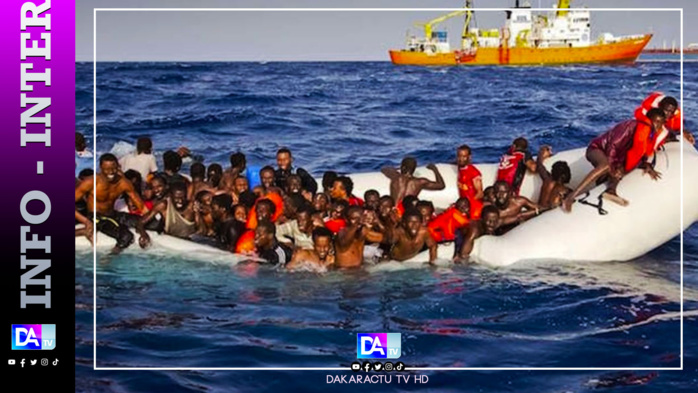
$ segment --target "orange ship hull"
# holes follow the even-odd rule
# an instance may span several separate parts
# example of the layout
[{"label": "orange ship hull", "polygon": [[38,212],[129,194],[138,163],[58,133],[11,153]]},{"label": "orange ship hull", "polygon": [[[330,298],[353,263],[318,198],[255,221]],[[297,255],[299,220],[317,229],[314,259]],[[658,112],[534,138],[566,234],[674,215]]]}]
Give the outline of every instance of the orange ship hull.
[{"label": "orange ship hull", "polygon": [[432,54],[402,50],[393,50],[389,52],[393,64],[402,65],[445,66],[468,65],[476,66],[489,65],[555,65],[593,63],[630,63],[634,62],[652,37],[651,33],[639,38],[624,40],[616,43],[602,44],[597,44],[586,47],[564,48],[488,47],[479,47],[473,56],[463,56],[456,52],[452,52]]}]

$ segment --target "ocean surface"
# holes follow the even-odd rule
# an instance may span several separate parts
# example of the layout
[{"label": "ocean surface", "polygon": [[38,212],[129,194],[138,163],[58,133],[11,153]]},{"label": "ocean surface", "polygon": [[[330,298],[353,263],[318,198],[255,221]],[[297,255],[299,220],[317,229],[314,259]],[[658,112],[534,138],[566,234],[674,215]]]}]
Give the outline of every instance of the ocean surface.
[{"label": "ocean surface", "polygon": [[[422,371],[430,378],[427,386],[398,384],[374,386],[326,385],[326,375],[343,374],[329,371],[93,371],[93,271],[91,254],[76,254],[76,387],[81,392],[276,392],[379,390],[383,391],[428,390],[442,392],[698,392],[698,225],[685,232],[684,372],[653,370],[680,366],[680,241],[675,239],[633,262],[582,265],[555,263],[494,269],[476,265],[410,269],[393,266],[348,272],[289,273],[249,266],[212,264],[193,255],[169,255],[132,251],[108,259],[100,254],[97,267],[97,365],[101,367],[344,367],[356,360],[356,332],[402,332],[402,362],[414,367],[648,367],[638,371]],[[99,63],[97,69],[97,152],[124,151],[141,135],[152,136],[156,155],[185,144],[205,165],[216,161],[227,167],[230,152],[243,151],[252,165],[272,164],[278,147],[290,147],[298,165],[318,176],[327,169],[348,173],[374,171],[412,154],[421,163],[454,161],[455,147],[466,142],[473,148],[474,162],[495,162],[516,136],[526,136],[535,152],[541,144],[550,144],[557,151],[585,146],[591,138],[628,117],[647,94],[657,89],[679,97],[679,63],[650,62],[627,66],[577,66],[554,68],[426,68],[396,67],[388,63]],[[77,63],[77,127],[92,142],[92,63]],[[698,130],[698,63],[685,64],[684,103],[688,129]]]}]

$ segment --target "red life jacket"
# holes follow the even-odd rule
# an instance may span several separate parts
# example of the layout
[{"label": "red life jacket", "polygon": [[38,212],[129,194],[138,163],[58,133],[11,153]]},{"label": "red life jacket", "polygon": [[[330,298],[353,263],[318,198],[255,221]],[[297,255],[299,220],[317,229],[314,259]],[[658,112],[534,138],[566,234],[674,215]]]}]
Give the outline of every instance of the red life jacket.
[{"label": "red life jacket", "polygon": [[349,206],[356,206],[363,207],[364,203],[365,202],[361,199],[352,195],[348,198],[348,202]]},{"label": "red life jacket", "polygon": [[254,252],[255,250],[254,237],[255,239],[255,230],[248,230],[241,235],[236,244],[235,253],[241,254],[242,253]]},{"label": "red life jacket", "polygon": [[[672,117],[666,121],[663,129],[657,132],[647,146],[646,157],[651,158],[656,150],[664,144],[670,131],[677,133],[680,132],[682,121],[682,115],[680,109],[677,108]],[[649,124],[651,124],[650,120],[646,117],[647,112],[651,109],[659,107],[659,103],[667,96],[660,92],[654,92],[648,96],[634,112],[634,116],[636,120]]]},{"label": "red life jacket", "polygon": [[427,226],[432,238],[437,242],[452,241],[455,239],[456,231],[461,228],[467,225],[470,221],[467,216],[464,215],[453,206],[448,209],[430,221]]},{"label": "red life jacket", "polygon": [[497,181],[505,181],[510,185],[513,193],[518,196],[521,184],[523,180],[523,176],[525,173],[525,167],[523,173],[519,166],[526,164],[523,162],[527,154],[520,151],[514,151],[511,147],[508,152],[501,157],[498,169],[497,177]]},{"label": "red life jacket", "polygon": [[325,227],[331,231],[332,232],[336,234],[343,228],[346,227],[346,221],[343,219],[332,219],[325,222]]}]

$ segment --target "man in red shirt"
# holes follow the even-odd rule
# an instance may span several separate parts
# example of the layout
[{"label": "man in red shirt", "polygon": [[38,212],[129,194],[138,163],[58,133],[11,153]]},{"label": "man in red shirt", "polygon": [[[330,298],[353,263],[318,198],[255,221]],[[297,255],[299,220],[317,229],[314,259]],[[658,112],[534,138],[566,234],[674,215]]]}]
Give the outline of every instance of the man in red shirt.
[{"label": "man in red shirt", "polygon": [[458,180],[459,197],[464,198],[468,198],[470,205],[471,216],[475,219],[479,218],[482,205],[482,199],[484,195],[483,190],[481,173],[471,162],[472,158],[471,153],[471,148],[467,145],[461,145],[457,150]]}]

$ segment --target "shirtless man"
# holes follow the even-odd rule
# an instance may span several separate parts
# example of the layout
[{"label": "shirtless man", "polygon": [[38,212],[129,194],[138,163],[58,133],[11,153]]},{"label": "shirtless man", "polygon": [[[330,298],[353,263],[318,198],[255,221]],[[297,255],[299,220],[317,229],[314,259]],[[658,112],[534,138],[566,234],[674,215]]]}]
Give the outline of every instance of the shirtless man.
[{"label": "shirtless man", "polygon": [[390,179],[390,195],[396,201],[401,201],[407,196],[411,196],[418,197],[419,193],[424,189],[429,190],[443,190],[445,187],[445,183],[437,167],[433,164],[430,164],[426,167],[434,172],[436,178],[435,182],[425,178],[417,178],[413,176],[417,166],[417,161],[411,157],[406,157],[402,162],[399,170],[389,167],[385,167],[380,171]]},{"label": "shirtless man", "polygon": [[205,180],[206,168],[201,162],[197,162],[192,164],[190,168],[190,172],[191,182],[188,187],[187,200],[192,201],[199,192],[203,190],[209,190],[213,191]]},{"label": "shirtless man", "polygon": [[207,171],[207,183],[211,188],[218,189],[223,173],[221,165],[217,163],[213,163],[208,166]]},{"label": "shirtless man", "polygon": [[524,197],[512,195],[512,189],[506,181],[497,181],[494,186],[495,198],[494,206],[499,210],[499,226],[501,227],[522,222],[536,215],[540,214],[540,207],[535,203]]},{"label": "shirtless man", "polygon": [[552,149],[548,146],[543,146],[539,149],[539,153],[537,158],[536,169],[543,181],[538,202],[539,207],[543,209],[555,208],[561,205],[563,200],[572,190],[565,185],[571,181],[571,172],[568,164],[564,161],[558,161],[553,164],[551,174],[542,163],[552,155]]},{"label": "shirtless man", "polygon": [[336,266],[343,268],[357,267],[362,264],[365,242],[368,241],[372,243],[379,243],[383,241],[383,234],[371,231],[364,221],[363,208],[356,206],[350,206],[346,215],[347,217],[347,226],[340,230],[335,240],[336,260]]},{"label": "shirtless man", "polygon": [[288,269],[292,269],[297,267],[303,263],[311,263],[320,266],[329,267],[335,263],[335,259],[333,243],[333,233],[325,227],[319,227],[314,229],[312,233],[313,245],[313,249],[297,249],[294,253],[291,261],[287,266]]},{"label": "shirtless man", "polygon": [[437,244],[432,238],[427,228],[423,225],[421,213],[417,209],[412,209],[405,212],[402,218],[401,223],[393,232],[392,237],[392,246],[390,250],[390,258],[399,261],[403,261],[411,259],[424,249],[425,247],[429,249],[429,262],[432,264],[437,257]]},{"label": "shirtless man", "polygon": [[[89,213],[96,212],[96,229],[104,234],[117,240],[117,244],[112,250],[112,254],[118,254],[133,242],[134,237],[130,230],[124,225],[119,223],[117,215],[114,210],[114,203],[124,192],[140,211],[147,213],[147,209],[140,197],[136,192],[131,182],[124,177],[120,172],[117,158],[112,154],[108,153],[101,156],[99,161],[100,167],[100,172],[94,179],[96,190],[93,184],[93,177],[89,177],[82,181],[75,190],[75,203],[79,202],[85,198],[87,202],[87,209]],[[85,234],[92,242],[93,225],[92,221],[83,215],[76,208],[75,213],[76,220],[85,225]],[[95,192],[97,205],[94,207]]]},{"label": "shirtless man", "polygon": [[218,185],[219,190],[224,190],[228,192],[232,195],[234,192],[234,183],[235,179],[239,176],[245,171],[246,167],[246,159],[244,153],[237,152],[230,155],[230,161],[231,167],[226,170],[223,174]]},{"label": "shirtless man", "polygon": [[484,235],[495,235],[499,225],[500,220],[499,211],[496,207],[492,205],[484,206],[481,213],[481,220],[473,221],[466,227],[461,229],[463,238],[464,239],[462,247],[454,249],[456,254],[454,260],[456,262],[468,262],[470,254],[473,249],[475,240]]},{"label": "shirtless man", "polygon": [[164,232],[169,235],[176,237],[187,239],[196,232],[195,212],[191,203],[187,200],[187,187],[184,183],[177,182],[171,186],[171,197],[157,203],[149,213],[143,216],[141,220],[136,224],[136,229],[139,234],[139,244],[143,249],[150,245],[151,240],[148,234],[145,230],[145,226],[159,213],[163,216],[165,221]]}]

